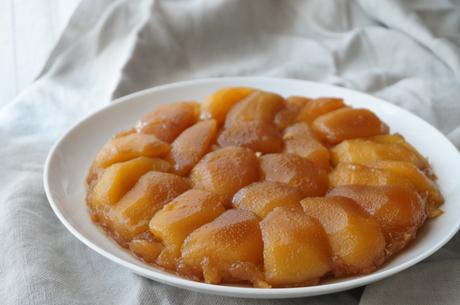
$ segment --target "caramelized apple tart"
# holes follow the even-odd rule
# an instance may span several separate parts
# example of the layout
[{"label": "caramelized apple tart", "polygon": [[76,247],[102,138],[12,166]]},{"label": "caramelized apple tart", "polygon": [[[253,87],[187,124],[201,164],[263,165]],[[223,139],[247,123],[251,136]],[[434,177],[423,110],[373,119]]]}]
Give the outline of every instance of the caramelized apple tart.
[{"label": "caramelized apple tart", "polygon": [[389,127],[370,110],[348,107],[341,98],[283,97],[277,94],[247,87],[232,87],[217,90],[201,103],[193,101],[183,101],[159,106],[139,120],[134,128],[118,133],[102,147],[89,170],[87,202],[92,218],[119,244],[147,263],[190,279],[215,284],[235,283],[263,287],[286,287],[315,285],[328,278],[371,273],[415,239],[417,232],[427,219],[441,215],[440,207],[444,199],[436,184],[436,177],[427,160],[399,134],[390,134]]}]

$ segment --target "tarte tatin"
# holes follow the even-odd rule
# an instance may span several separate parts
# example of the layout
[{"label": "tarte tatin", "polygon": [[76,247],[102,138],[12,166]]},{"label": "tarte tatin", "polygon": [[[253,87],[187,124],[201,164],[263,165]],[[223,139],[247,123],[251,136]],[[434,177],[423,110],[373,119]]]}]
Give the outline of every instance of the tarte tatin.
[{"label": "tarte tatin", "polygon": [[341,98],[283,97],[275,93],[244,87],[218,89],[201,103],[193,101],[183,101],[159,106],[139,120],[134,128],[118,133],[104,145],[96,157],[89,172],[87,202],[92,217],[117,243],[148,263],[190,279],[215,284],[246,283],[256,287],[286,287],[314,285],[327,278],[371,273],[410,243],[426,220],[440,215],[443,198],[435,182],[436,177],[427,160],[399,134],[390,134],[388,126],[369,110],[347,106]]}]

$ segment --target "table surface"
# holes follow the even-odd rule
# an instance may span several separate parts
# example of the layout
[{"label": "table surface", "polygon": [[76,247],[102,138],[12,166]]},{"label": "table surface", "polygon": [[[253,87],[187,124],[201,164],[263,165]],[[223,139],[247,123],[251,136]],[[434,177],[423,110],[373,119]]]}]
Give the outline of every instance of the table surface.
[{"label": "table surface", "polygon": [[61,33],[67,24],[79,1],[80,0],[2,0],[0,4],[0,106],[9,102],[17,96],[25,87],[31,83],[40,71],[46,60],[49,53],[59,38]]}]

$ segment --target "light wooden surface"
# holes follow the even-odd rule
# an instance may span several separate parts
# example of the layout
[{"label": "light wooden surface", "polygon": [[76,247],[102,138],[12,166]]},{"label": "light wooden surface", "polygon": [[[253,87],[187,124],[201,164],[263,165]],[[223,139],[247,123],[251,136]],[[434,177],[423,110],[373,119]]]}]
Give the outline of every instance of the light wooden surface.
[{"label": "light wooden surface", "polygon": [[0,107],[13,99],[28,85],[32,82],[44,64],[49,54],[69,20],[80,0],[0,0]]}]

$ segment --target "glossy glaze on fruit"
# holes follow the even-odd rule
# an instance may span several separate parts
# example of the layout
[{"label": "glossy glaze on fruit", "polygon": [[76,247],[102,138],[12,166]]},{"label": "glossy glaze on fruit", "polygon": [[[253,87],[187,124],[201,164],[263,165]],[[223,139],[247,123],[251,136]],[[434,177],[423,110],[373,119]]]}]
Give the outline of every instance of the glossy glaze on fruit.
[{"label": "glossy glaze on fruit", "polygon": [[295,205],[288,205],[276,208],[267,215],[260,223],[264,244],[264,266],[265,278],[268,283],[273,286],[297,286],[317,284],[320,278],[332,270],[332,253],[327,236],[323,228],[319,222],[305,213],[297,202]]},{"label": "glossy glaze on fruit", "polygon": [[214,284],[236,283],[256,287],[290,287],[315,285],[329,278],[365,274],[375,270],[417,238],[417,232],[427,220],[443,214],[440,208],[444,199],[436,184],[436,176],[427,160],[399,134],[390,134],[388,126],[369,110],[348,107],[342,99],[333,97],[315,98],[293,96],[285,99],[279,94],[246,87],[230,87],[211,93],[202,103],[186,101],[158,106],[138,121],[135,127],[118,133],[103,146],[89,169],[87,203],[92,219],[106,230],[113,239],[145,262],[189,279]]}]

